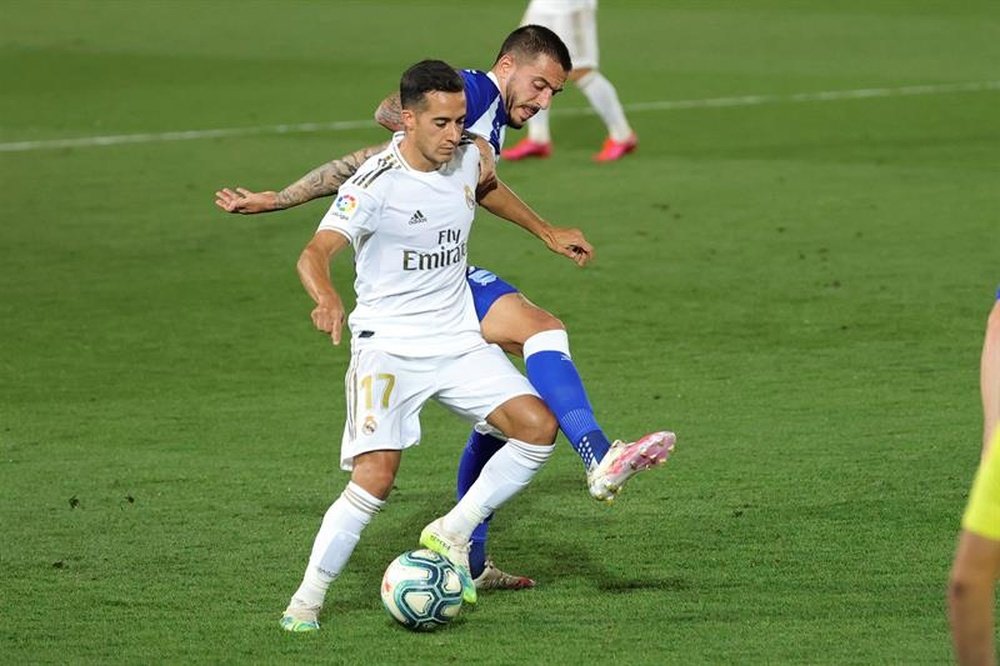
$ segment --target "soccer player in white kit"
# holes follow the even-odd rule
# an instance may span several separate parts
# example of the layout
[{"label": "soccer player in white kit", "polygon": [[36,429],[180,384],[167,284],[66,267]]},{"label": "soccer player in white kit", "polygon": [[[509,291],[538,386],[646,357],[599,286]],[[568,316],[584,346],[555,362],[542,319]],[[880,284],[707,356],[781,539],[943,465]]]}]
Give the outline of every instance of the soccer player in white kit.
[{"label": "soccer player in white kit", "polygon": [[319,628],[318,615],[328,587],[344,567],[363,529],[388,498],[403,450],[420,442],[419,410],[431,397],[472,422],[485,420],[508,437],[507,443],[491,457],[474,484],[450,512],[423,528],[420,543],[450,559],[461,573],[464,599],[474,604],[477,593],[469,572],[468,552],[471,533],[486,517],[525,486],[551,454],[558,425],[553,415],[500,349],[484,341],[466,277],[468,239],[476,207],[476,190],[480,180],[479,147],[461,137],[466,114],[463,80],[453,68],[440,61],[422,61],[405,72],[400,84],[404,128],[383,152],[367,160],[344,186],[301,256],[297,267],[304,287],[316,303],[311,319],[338,344],[344,317],[343,303],[330,281],[329,261],[349,245],[354,246],[357,304],[349,319],[352,357],[345,382],[348,406],[340,466],[352,472],[350,483],[326,513],[314,543],[304,578],[280,621],[287,631],[312,631]]},{"label": "soccer player in white kit", "polygon": [[[614,85],[598,70],[597,0],[531,0],[522,19],[522,25],[536,24],[544,26],[555,32],[567,44],[573,64],[569,77],[579,88],[606,126],[608,133],[600,151],[593,157],[598,163],[615,161],[634,151],[638,144],[637,136],[628,121]],[[514,161],[533,157],[546,159],[552,152],[548,110],[542,110],[528,121],[528,136],[501,153],[504,159]]]}]

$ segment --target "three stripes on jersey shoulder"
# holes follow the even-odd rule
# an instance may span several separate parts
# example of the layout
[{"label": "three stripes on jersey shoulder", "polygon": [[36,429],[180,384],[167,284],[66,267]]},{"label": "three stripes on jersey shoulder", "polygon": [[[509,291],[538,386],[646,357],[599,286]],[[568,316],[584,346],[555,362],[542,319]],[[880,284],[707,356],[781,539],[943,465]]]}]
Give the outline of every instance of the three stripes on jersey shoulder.
[{"label": "three stripes on jersey shoulder", "polygon": [[352,179],[354,184],[362,188],[367,188],[378,178],[385,173],[393,169],[401,168],[401,165],[394,155],[388,154],[378,158],[374,166],[365,172],[358,172]]}]

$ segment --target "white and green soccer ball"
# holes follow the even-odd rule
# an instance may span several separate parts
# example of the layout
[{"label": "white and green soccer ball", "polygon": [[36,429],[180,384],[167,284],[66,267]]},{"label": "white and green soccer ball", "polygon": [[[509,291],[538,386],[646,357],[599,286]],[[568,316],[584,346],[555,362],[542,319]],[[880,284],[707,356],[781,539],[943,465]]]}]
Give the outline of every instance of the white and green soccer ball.
[{"label": "white and green soccer ball", "polygon": [[385,572],[381,586],[381,595],[384,606],[392,617],[409,629],[420,631],[433,630],[448,623],[456,617],[462,605],[462,584],[458,572],[452,564],[442,556],[428,549],[421,549],[403,553],[390,563]]}]

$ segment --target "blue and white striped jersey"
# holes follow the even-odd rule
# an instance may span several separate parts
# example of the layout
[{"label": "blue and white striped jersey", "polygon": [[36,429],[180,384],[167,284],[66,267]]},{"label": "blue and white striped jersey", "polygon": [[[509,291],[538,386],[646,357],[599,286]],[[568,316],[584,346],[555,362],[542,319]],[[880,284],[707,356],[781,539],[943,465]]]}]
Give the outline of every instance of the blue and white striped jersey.
[{"label": "blue and white striped jersey", "polygon": [[466,114],[465,129],[488,140],[498,157],[502,146],[508,118],[496,77],[492,72],[466,69],[459,72],[465,83],[466,105]]}]

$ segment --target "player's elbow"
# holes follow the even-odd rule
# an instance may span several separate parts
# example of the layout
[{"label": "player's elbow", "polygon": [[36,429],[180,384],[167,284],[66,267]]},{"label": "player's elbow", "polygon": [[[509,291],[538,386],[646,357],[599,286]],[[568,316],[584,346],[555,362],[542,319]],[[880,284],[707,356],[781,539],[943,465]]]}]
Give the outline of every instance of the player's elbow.
[{"label": "player's elbow", "polygon": [[394,112],[389,100],[385,100],[375,109],[374,118],[377,123],[392,132],[402,131],[403,128],[401,120],[397,112]]},{"label": "player's elbow", "polygon": [[317,265],[319,252],[315,246],[311,243],[302,250],[296,264],[296,271],[301,281],[305,283],[309,280]]}]

